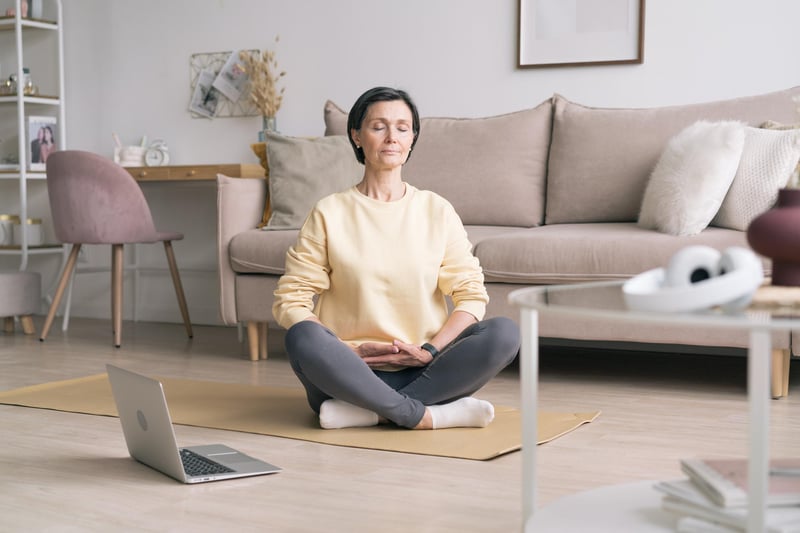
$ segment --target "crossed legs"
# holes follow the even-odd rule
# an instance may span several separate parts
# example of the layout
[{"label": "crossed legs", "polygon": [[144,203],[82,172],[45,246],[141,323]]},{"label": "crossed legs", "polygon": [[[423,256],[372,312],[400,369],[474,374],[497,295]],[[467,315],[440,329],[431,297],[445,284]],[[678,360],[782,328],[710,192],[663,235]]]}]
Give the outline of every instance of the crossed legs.
[{"label": "crossed legs", "polygon": [[494,415],[490,403],[468,397],[483,386],[514,359],[519,349],[519,333],[516,325],[507,318],[494,318],[471,325],[427,367],[405,369],[397,372],[374,371],[346,345],[327,329],[314,322],[303,321],[290,328],[286,336],[286,348],[293,369],[305,388],[311,408],[320,415],[323,425],[328,420],[344,420],[343,425],[332,422],[330,427],[345,427],[351,425],[374,425],[382,418],[406,428],[453,427],[460,425],[484,427]]}]

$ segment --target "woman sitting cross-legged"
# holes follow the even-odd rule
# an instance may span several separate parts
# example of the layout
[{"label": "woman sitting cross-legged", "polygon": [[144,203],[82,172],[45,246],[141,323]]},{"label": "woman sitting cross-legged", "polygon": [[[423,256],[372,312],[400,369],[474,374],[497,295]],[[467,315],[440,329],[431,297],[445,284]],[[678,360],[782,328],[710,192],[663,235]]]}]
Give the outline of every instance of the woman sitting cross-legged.
[{"label": "woman sitting cross-legged", "polygon": [[[519,351],[520,334],[515,322],[503,317],[482,320],[488,300],[481,268],[461,222],[451,204],[437,194],[415,188],[402,180],[402,169],[418,138],[420,122],[416,106],[404,91],[377,86],[359,97],[348,116],[348,132],[357,160],[364,165],[363,179],[354,187],[321,199],[307,218],[293,247],[287,252],[286,269],[275,292],[273,314],[280,325],[288,329],[285,342],[290,364],[305,388],[310,406],[319,415],[321,427],[328,429],[372,425],[387,421],[410,429],[433,429],[453,427],[486,427],[494,418],[493,404],[471,396],[511,362]],[[447,295],[453,300],[453,312],[448,312]]]}]

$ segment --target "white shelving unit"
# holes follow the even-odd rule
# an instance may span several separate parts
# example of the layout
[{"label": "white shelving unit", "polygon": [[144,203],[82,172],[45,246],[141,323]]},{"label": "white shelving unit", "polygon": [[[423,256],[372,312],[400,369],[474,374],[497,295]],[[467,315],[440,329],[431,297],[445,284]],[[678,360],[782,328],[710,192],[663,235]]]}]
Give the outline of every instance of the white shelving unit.
[{"label": "white shelving unit", "polygon": [[[16,16],[0,16],[0,33],[13,32],[16,57],[15,71],[18,86],[16,94],[0,96],[0,107],[16,107],[16,114],[19,164],[17,168],[0,170],[0,181],[12,180],[17,182],[19,195],[18,213],[23,224],[29,219],[28,209],[29,199],[28,183],[47,179],[44,171],[35,172],[28,169],[29,141],[27,131],[27,117],[33,115],[57,116],[57,136],[56,141],[58,149],[66,148],[66,131],[64,95],[63,13],[61,0],[42,0],[50,20],[21,17],[21,0],[15,0]],[[55,72],[55,82],[44,89],[57,94],[25,95],[22,85],[24,79],[23,68],[28,67],[25,58],[26,45],[29,40],[39,47],[45,42],[54,48],[48,65],[40,59],[37,68],[52,68]],[[29,245],[27,231],[21,231],[21,244],[10,246],[0,246],[0,255],[12,255],[20,258],[19,270],[27,270],[30,255],[47,254],[65,254],[65,248],[60,244]],[[53,37],[42,35],[42,32],[52,32]],[[4,41],[10,39],[3,35]]]}]

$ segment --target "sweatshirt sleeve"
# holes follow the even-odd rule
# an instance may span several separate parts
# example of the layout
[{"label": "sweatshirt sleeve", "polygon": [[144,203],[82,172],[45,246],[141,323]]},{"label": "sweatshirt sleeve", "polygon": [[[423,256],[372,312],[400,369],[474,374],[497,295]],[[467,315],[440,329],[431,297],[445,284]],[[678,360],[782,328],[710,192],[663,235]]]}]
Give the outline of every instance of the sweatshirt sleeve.
[{"label": "sweatshirt sleeve", "polygon": [[284,275],[279,279],[277,288],[274,293],[273,315],[279,325],[287,329],[293,325],[314,315],[315,296],[328,289],[330,284],[329,274],[330,270],[327,257],[324,228],[319,212],[315,210],[309,216],[300,232],[296,243],[287,251]]},{"label": "sweatshirt sleeve", "polygon": [[483,272],[478,260],[472,253],[472,247],[462,223],[455,211],[450,207],[447,218],[448,236],[448,243],[440,269],[439,286],[442,292],[451,296],[454,305],[454,309],[471,313],[478,321],[483,319],[489,298],[484,283]]}]

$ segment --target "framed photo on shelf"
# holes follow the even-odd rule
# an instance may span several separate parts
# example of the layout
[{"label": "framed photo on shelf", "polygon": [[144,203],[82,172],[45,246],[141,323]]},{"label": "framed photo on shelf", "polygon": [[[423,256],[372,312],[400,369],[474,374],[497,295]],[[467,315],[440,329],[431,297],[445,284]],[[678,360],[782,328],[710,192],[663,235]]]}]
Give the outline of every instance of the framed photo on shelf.
[{"label": "framed photo on shelf", "polygon": [[519,0],[518,68],[536,68],[643,63],[644,51],[644,24],[645,0],[578,0],[566,2],[562,0]]},{"label": "framed photo on shelf", "polygon": [[47,158],[53,151],[58,150],[58,140],[56,136],[57,127],[57,121],[56,117],[48,116],[29,116],[28,119],[29,161],[29,169],[32,171],[45,171]]}]

